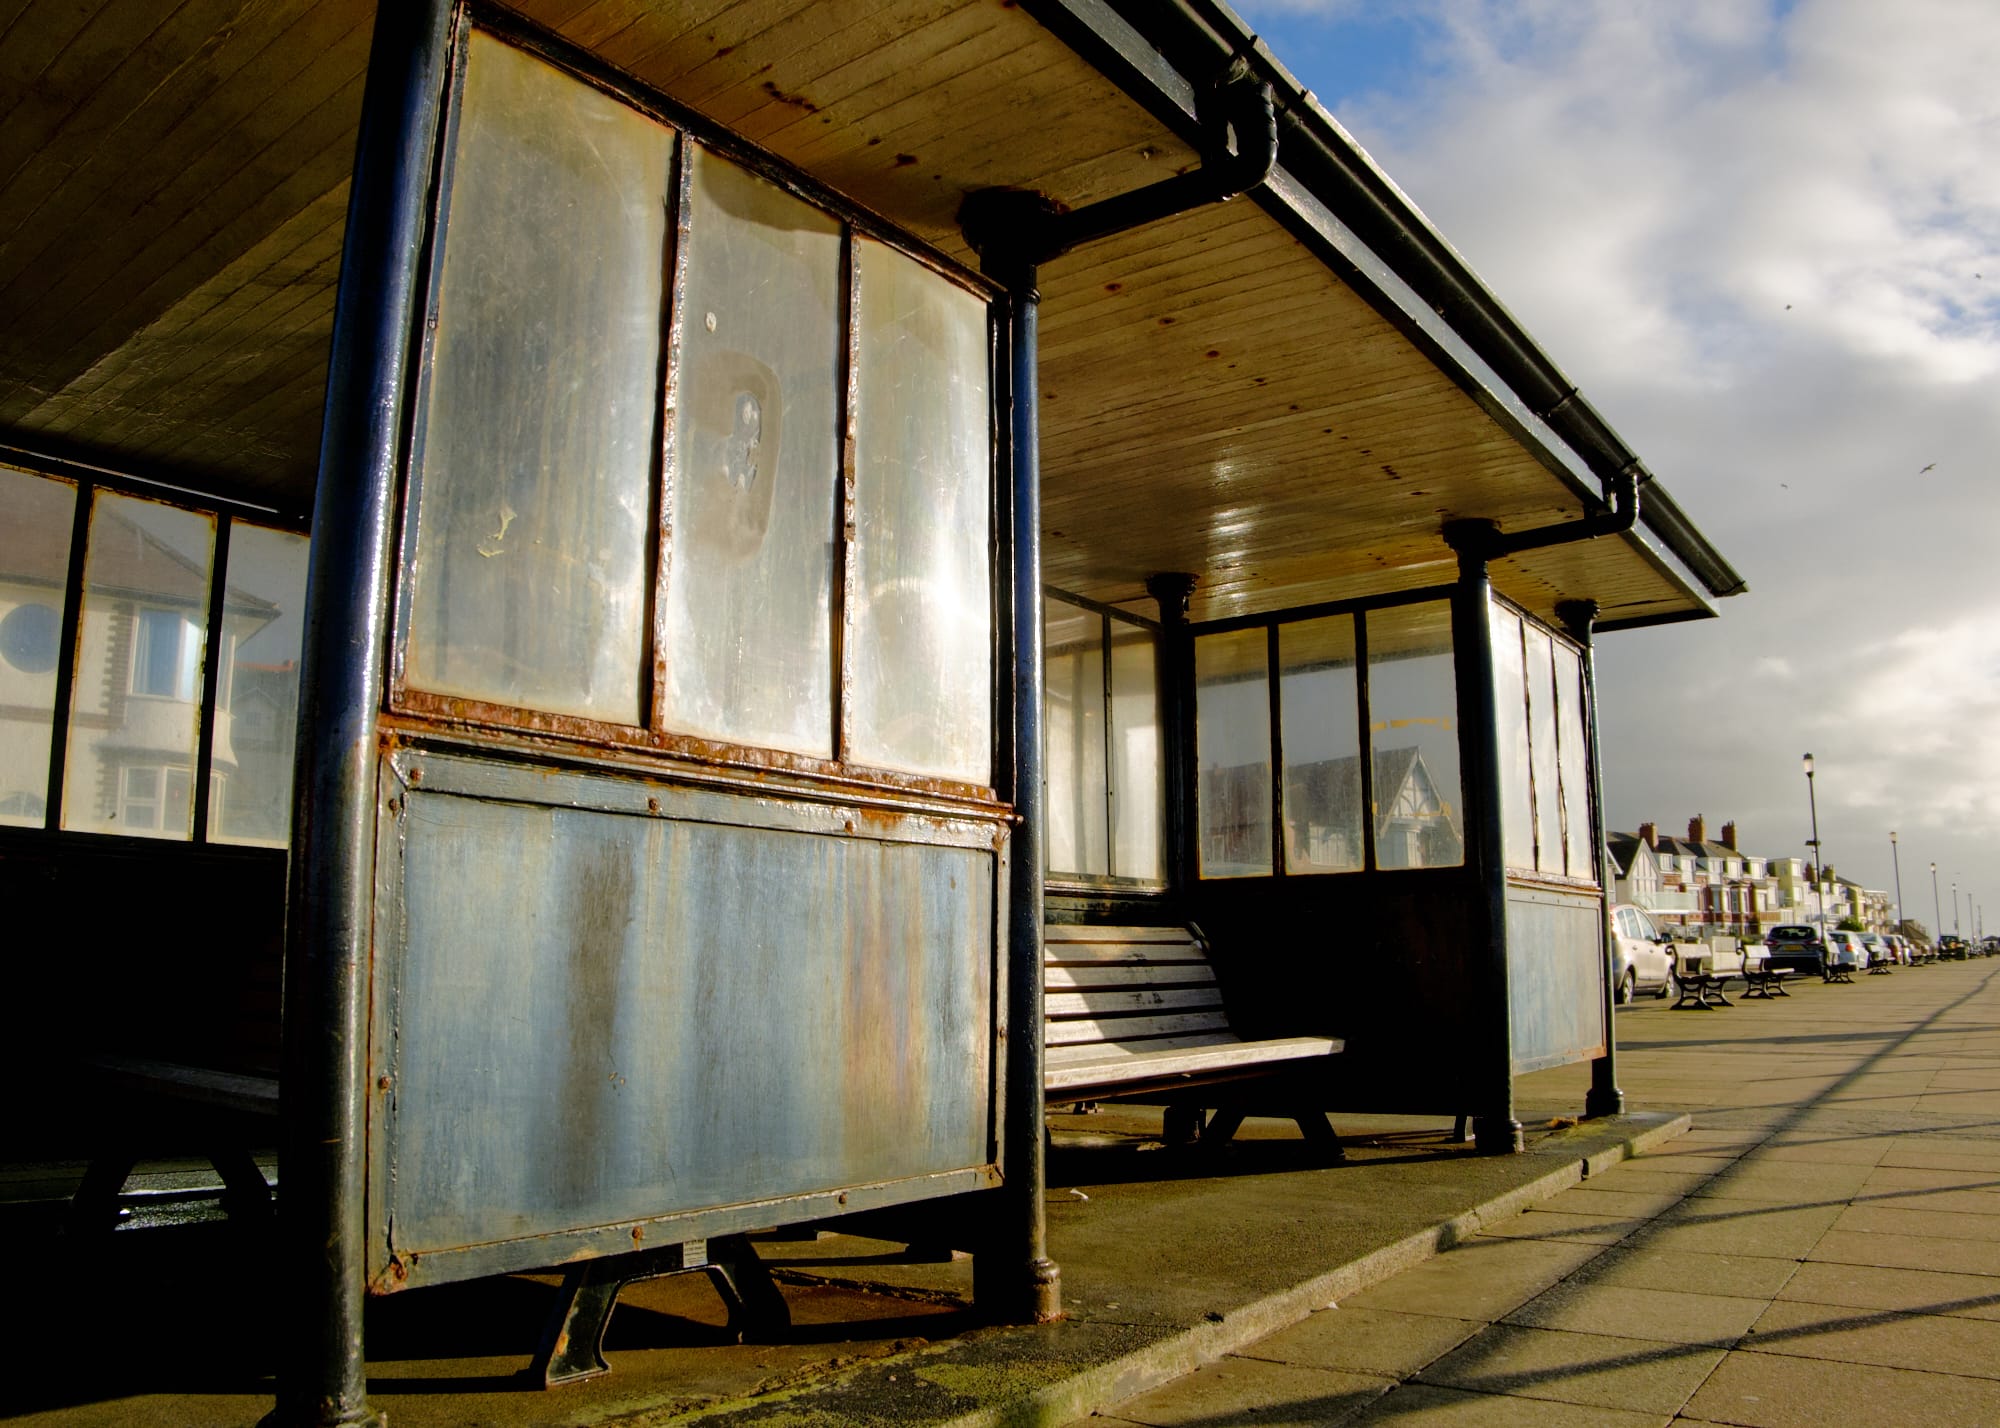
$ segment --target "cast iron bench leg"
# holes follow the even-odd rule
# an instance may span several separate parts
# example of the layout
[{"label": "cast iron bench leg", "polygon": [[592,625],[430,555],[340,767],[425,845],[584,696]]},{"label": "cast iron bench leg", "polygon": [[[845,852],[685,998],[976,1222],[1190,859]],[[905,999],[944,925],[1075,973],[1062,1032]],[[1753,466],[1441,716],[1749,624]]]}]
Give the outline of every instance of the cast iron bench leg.
[{"label": "cast iron bench leg", "polygon": [[789,1310],[768,1271],[744,1236],[726,1236],[707,1241],[595,1258],[568,1268],[528,1374],[549,1387],[580,1381],[610,1371],[602,1351],[603,1337],[623,1286],[640,1280],[696,1270],[708,1274],[728,1308],[728,1328],[740,1341],[744,1336],[772,1337],[790,1326]]},{"label": "cast iron bench leg", "polygon": [[82,1181],[72,1196],[67,1211],[67,1232],[72,1235],[84,1236],[102,1233],[115,1227],[119,1216],[119,1195],[137,1162],[134,1156],[111,1153],[95,1157],[89,1163]]},{"label": "cast iron bench leg", "polygon": [[1207,1116],[1203,1109],[1195,1106],[1169,1105],[1163,1109],[1162,1139],[1168,1146],[1190,1146],[1207,1138]]},{"label": "cast iron bench leg", "polygon": [[1345,1163],[1344,1147],[1328,1116],[1317,1108],[1299,1107],[1291,1117],[1298,1126],[1302,1136],[1309,1146],[1321,1152],[1328,1163]]},{"label": "cast iron bench leg", "polygon": [[230,1220],[247,1225],[264,1224],[273,1220],[272,1190],[249,1150],[239,1144],[210,1144],[206,1153],[223,1182],[222,1204]]}]

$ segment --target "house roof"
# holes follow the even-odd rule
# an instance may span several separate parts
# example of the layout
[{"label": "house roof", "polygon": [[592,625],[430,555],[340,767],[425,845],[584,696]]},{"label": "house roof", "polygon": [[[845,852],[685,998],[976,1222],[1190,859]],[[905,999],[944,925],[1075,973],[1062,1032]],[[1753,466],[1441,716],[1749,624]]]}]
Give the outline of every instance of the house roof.
[{"label": "house roof", "polygon": [[[1208,0],[892,1],[831,11],[808,0],[679,0],[673,4],[516,0],[515,10],[619,71],[960,261],[972,262],[957,216],[969,191],[1029,187],[1076,208],[1187,170],[1196,162],[1196,91],[1235,56],[1275,87],[1281,112],[1278,168],[1255,193],[1092,245],[1043,265],[1040,276],[1044,558],[1048,582],[1109,604],[1137,604],[1152,572],[1195,571],[1197,620],[1448,582],[1456,567],[1439,529],[1448,518],[1486,518],[1509,530],[1571,520],[1602,505],[1605,481],[1628,468],[1645,480],[1639,530],[1496,561],[1495,586],[1544,617],[1563,599],[1595,599],[1606,627],[1701,616],[1742,583],[1584,399],[1434,229],[1232,13]],[[26,0],[7,35],[10,64],[27,76],[0,122],[0,443],[158,477],[300,515],[311,507],[330,326],[373,5],[366,0],[193,0],[167,8]]]}]

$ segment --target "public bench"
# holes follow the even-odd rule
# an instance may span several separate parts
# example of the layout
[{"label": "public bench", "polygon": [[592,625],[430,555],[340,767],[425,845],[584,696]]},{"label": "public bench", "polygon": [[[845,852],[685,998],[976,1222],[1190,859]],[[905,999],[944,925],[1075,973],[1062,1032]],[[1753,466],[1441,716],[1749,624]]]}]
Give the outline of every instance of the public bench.
[{"label": "public bench", "polygon": [[1785,979],[1795,974],[1791,968],[1773,967],[1765,959],[1753,964],[1746,963],[1744,974],[1746,985],[1745,991],[1741,994],[1744,1000],[1788,997],[1789,993],[1783,985]]},{"label": "public bench", "polygon": [[[1247,1040],[1231,1027],[1204,940],[1189,927],[1049,925],[1045,930],[1045,1097],[1052,1103],[1122,1100],[1162,1101],[1167,1105],[1166,1138],[1171,1142],[1197,1138],[1210,1146],[1228,1142],[1247,1113],[1239,1097],[1200,1090],[1310,1066],[1345,1049],[1342,1039],[1318,1036]],[[1322,1110],[1295,1104],[1288,1112],[1308,1141],[1340,1159],[1340,1141]]]}]

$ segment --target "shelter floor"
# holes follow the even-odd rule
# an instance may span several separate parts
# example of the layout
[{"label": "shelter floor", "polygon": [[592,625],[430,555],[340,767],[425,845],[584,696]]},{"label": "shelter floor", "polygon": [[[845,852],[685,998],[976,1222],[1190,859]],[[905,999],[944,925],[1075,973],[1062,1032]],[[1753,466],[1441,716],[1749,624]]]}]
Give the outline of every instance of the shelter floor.
[{"label": "shelter floor", "polygon": [[[781,1343],[728,1343],[722,1304],[703,1275],[689,1274],[629,1286],[606,1336],[610,1375],[549,1393],[525,1378],[556,1276],[518,1276],[420,1291],[370,1303],[370,1397],[399,1428],[436,1424],[565,1424],[791,1407],[807,1422],[860,1423],[877,1417],[951,1418],[1109,1367],[1132,1373],[1161,1356],[1175,1366],[1223,1321],[1268,1309],[1307,1282],[1410,1240],[1635,1133],[1632,1123],[1532,1127],[1528,1155],[1478,1158],[1443,1119],[1336,1116],[1349,1148],[1346,1165],[1317,1165],[1288,1120],[1252,1121],[1222,1153],[1163,1147],[1158,1108],[1114,1106],[1093,1114],[1055,1113],[1049,1208],[1051,1247],[1063,1269],[1069,1322],[1034,1330],[981,1328],[972,1310],[970,1259],[924,1262],[900,1245],[829,1234],[760,1239],[795,1321]],[[17,1333],[17,1371],[0,1391],[0,1416],[68,1428],[132,1424],[251,1425],[272,1406],[277,1291],[260,1238],[218,1219],[213,1203],[184,1193],[207,1178],[196,1164],[146,1166],[128,1189],[152,1192],[129,1224],[89,1245],[55,1233],[62,1201],[80,1166],[14,1166],[0,1178],[0,1229],[29,1267],[41,1308]]]}]

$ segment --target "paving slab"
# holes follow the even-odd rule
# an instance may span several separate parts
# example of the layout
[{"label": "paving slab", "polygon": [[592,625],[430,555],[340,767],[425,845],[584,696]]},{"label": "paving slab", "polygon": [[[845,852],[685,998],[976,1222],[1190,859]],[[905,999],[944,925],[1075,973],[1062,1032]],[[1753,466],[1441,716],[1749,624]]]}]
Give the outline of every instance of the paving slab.
[{"label": "paving slab", "polygon": [[1434,1385],[1632,1411],[1673,1414],[1679,1410],[1724,1357],[1721,1348],[1597,1334],[1498,1325],[1426,1369],[1416,1381]]},{"label": "paving slab", "polygon": [[1468,1392],[1421,1383],[1405,1383],[1350,1421],[1354,1428],[1664,1428],[1671,1420],[1671,1415]]},{"label": "paving slab", "polygon": [[1689,1401],[1679,1421],[1739,1425],[1743,1428],[1923,1428],[1990,1428],[2000,1421],[2000,1385],[1990,1379],[1960,1377],[1774,1354],[1737,1352],[1730,1354]]},{"label": "paving slab", "polygon": [[1748,1335],[1757,1351],[2000,1380],[2000,1323],[1988,1320],[1785,1301],[1770,1304]]},{"label": "paving slab", "polygon": [[1664,1288],[1571,1280],[1554,1287],[1506,1317],[1504,1323],[1530,1327],[1614,1335],[1676,1343],[1729,1347],[1742,1337],[1767,1309],[1768,1300]]},{"label": "paving slab", "polygon": [[1969,1317],[2000,1321],[2000,1277],[1925,1270],[1842,1264],[1813,1261],[1800,1264],[1773,1297],[1826,1305]]},{"label": "paving slab", "polygon": [[1166,1388],[1126,1400],[1117,1406],[1116,1419],[1155,1428],[1212,1428],[1216,1424],[1252,1418],[1258,1424],[1286,1428],[1319,1428],[1355,1415],[1396,1384],[1394,1377],[1370,1376],[1271,1361],[1231,1357],[1193,1372]]},{"label": "paving slab", "polygon": [[1648,1248],[1612,1248],[1580,1268],[1571,1278],[1572,1283],[1616,1285],[1634,1288],[1685,1290],[1698,1288],[1703,1293],[1767,1301],[1777,1296],[1801,1267],[1795,1260],[1754,1256],[1735,1256],[1680,1249],[1668,1255]]},{"label": "paving slab", "polygon": [[1606,1251],[1599,1245],[1480,1236],[1458,1246],[1428,1262],[1390,1278],[1343,1301],[1350,1306],[1489,1320],[1499,1317]]},{"label": "paving slab", "polygon": [[1239,1351],[1239,1355],[1313,1367],[1387,1376],[1399,1380],[1413,1375],[1485,1327],[1483,1321],[1358,1307],[1350,1304],[1315,1312],[1304,1320]]}]

